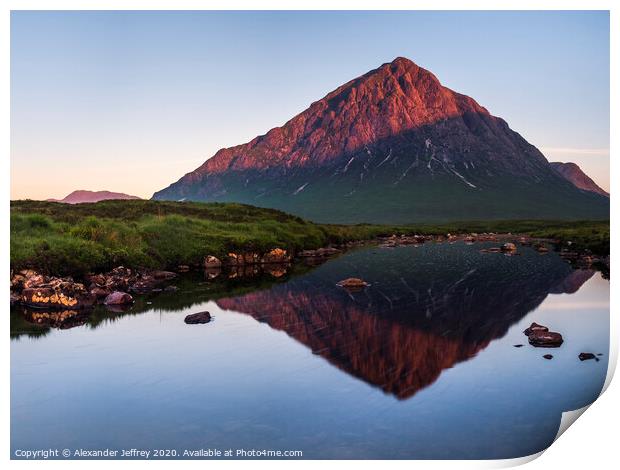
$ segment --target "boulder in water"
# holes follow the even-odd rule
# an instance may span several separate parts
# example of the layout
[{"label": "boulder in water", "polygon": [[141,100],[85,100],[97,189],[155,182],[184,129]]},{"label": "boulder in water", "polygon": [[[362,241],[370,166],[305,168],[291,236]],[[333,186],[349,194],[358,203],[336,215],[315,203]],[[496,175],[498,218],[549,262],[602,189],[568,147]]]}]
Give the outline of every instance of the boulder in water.
[{"label": "boulder in water", "polygon": [[508,243],[504,243],[501,248],[501,251],[506,252],[510,252],[508,253],[514,252],[518,249],[517,248],[515,244],[510,242],[506,242]]},{"label": "boulder in water", "polygon": [[123,292],[119,291],[115,291],[110,294],[104,299],[104,305],[127,305],[133,303],[133,298],[130,294]]},{"label": "boulder in water", "polygon": [[578,357],[580,361],[592,360],[593,359],[598,362],[600,360],[599,359],[595,354],[591,353],[587,353],[581,352]]},{"label": "boulder in water", "polygon": [[355,290],[362,289],[370,285],[370,284],[363,280],[358,278],[347,278],[337,283],[338,286],[347,289],[351,290]]},{"label": "boulder in water", "polygon": [[541,325],[538,324],[534,322],[528,328],[524,330],[524,335],[529,336],[532,332],[536,331],[540,331],[545,332],[549,331],[548,327]]},{"label": "boulder in water", "polygon": [[187,324],[204,324],[210,322],[212,317],[208,311],[199,312],[185,316],[184,322]]},{"label": "boulder in water", "polygon": [[528,335],[528,340],[530,344],[536,347],[548,347],[552,348],[561,346],[563,339],[561,334],[556,332],[544,331],[533,331]]}]

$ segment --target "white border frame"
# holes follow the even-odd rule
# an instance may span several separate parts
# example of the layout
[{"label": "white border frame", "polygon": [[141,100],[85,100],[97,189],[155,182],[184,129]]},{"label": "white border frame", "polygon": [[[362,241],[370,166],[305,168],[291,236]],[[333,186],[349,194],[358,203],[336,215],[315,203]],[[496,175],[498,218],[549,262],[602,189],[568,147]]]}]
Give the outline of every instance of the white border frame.
[{"label": "white border frame", "polygon": [[[0,139],[6,155],[2,160],[2,186],[7,202],[10,198],[10,10],[303,10],[587,10],[610,10],[611,54],[610,129],[617,129],[618,117],[618,86],[620,78],[618,66],[620,31],[620,2],[609,0],[593,0],[589,1],[569,0],[558,1],[548,0],[505,0],[501,1],[471,0],[466,3],[458,0],[427,1],[385,0],[380,1],[308,0],[285,1],[281,0],[214,0],[210,1],[192,0],[105,0],[5,0],[2,4],[3,13],[0,17],[0,60],[5,65],[1,70],[2,92],[4,107],[1,120],[2,130]],[[614,292],[615,280],[611,280],[610,314],[611,330],[609,368],[603,394],[579,420],[579,425],[574,426],[545,452],[520,459],[492,461],[386,461],[381,464],[396,468],[495,468],[519,465],[541,457],[530,464],[530,468],[546,468],[550,467],[577,468],[586,465],[591,468],[609,468],[611,462],[618,461],[615,449],[617,445],[615,419],[620,415],[620,386],[616,383],[610,383],[617,364],[619,322],[617,316],[618,292]],[[102,468],[111,465],[126,467],[185,465],[203,468],[207,465],[211,467],[232,468],[249,465],[258,469],[288,468],[293,465],[300,468],[313,468],[318,462],[309,460],[299,461],[270,461],[266,460],[244,461],[176,461],[90,461],[87,465]],[[10,454],[10,368],[9,315],[6,311],[3,317],[4,344],[2,358],[4,385],[0,391],[5,421],[0,429],[0,460],[9,460]],[[1,207],[3,224],[3,249],[1,253],[4,269],[2,278],[5,288],[5,300],[8,296],[9,283],[9,207],[6,203]],[[618,137],[612,132],[610,138],[610,193],[615,195],[618,166],[611,157],[619,150]],[[341,468],[344,464],[363,469],[376,465],[375,461],[321,461],[319,465],[331,468]],[[48,461],[49,468],[62,468],[85,465],[84,461]],[[616,248],[617,219],[611,219],[612,239],[611,255],[615,260]],[[33,465],[30,461],[9,461],[9,465],[16,467]],[[612,196],[610,213],[614,213],[615,200]]]}]

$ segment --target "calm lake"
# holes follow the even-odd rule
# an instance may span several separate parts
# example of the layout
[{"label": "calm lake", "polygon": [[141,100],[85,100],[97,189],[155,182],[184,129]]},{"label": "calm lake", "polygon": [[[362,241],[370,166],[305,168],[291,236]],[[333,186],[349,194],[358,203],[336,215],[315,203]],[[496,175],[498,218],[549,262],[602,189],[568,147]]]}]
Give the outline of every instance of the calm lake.
[{"label": "calm lake", "polygon": [[[523,246],[514,257],[479,250],[496,244],[458,242],[391,248],[367,247],[352,251],[315,268],[298,268],[278,279],[266,273],[257,279],[206,280],[202,274],[187,275],[175,282],[180,291],[140,298],[129,312],[109,312],[100,307],[91,314],[47,327],[28,322],[28,312],[11,311],[11,455],[18,449],[175,449],[179,458],[184,450],[217,449],[302,450],[303,458],[444,459],[480,459],[520,457],[540,451],[554,441],[563,411],[581,408],[597,398],[606,377],[609,347],[609,283],[597,271],[573,269],[554,252],[542,255]],[[531,347],[522,331],[534,321],[562,334],[565,342],[558,348],[548,349]],[[361,292],[348,292],[335,284],[346,277],[361,277],[372,285]],[[215,317],[209,324],[185,325],[184,316],[205,310]],[[602,354],[598,360],[579,361],[580,352]]]}]

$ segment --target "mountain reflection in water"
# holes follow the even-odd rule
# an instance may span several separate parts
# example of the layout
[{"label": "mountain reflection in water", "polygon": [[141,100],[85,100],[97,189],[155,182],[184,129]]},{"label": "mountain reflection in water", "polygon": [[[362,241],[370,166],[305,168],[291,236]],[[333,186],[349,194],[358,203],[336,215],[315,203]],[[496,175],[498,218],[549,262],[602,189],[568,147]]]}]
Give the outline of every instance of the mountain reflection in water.
[{"label": "mountain reflection in water", "polygon": [[[437,380],[442,371],[474,356],[493,340],[503,336],[510,326],[541,304],[548,294],[573,293],[594,274],[594,270],[575,270],[553,255],[541,255],[528,248],[522,249],[518,256],[479,252],[480,246],[442,245],[418,247],[413,257],[410,248],[376,249],[370,263],[366,252],[352,253],[344,259],[331,262],[304,276],[265,290],[216,301],[221,308],[248,314],[275,329],[283,331],[340,369],[401,399],[405,399]],[[361,292],[349,292],[336,286],[336,281],[351,276],[361,277],[372,285]],[[403,257],[393,256],[401,250]]]},{"label": "mountain reflection in water", "polygon": [[[564,411],[583,407],[595,400],[603,386],[609,353],[609,282],[590,270],[574,270],[554,252],[543,255],[521,246],[516,256],[479,252],[494,243],[467,244],[460,242],[391,248],[367,247],[348,252],[311,270],[298,264],[279,279],[265,272],[246,277],[208,279],[198,272],[175,279],[179,291],[139,296],[128,311],[112,312],[100,307],[84,312],[11,309],[11,449],[46,448],[243,448],[302,449],[306,458],[508,458],[535,454],[552,443]],[[545,352],[528,345],[522,331],[534,320],[564,334],[562,347],[553,351],[553,361],[542,358]],[[335,284],[348,277],[359,277],[372,284],[364,290],[350,293]],[[206,325],[186,325],[184,317],[208,309],[215,320]],[[579,361],[581,352],[601,353],[600,361]]]},{"label": "mountain reflection in water", "polygon": [[[499,253],[481,253],[480,249],[494,244],[468,245],[458,242],[386,249],[379,248],[363,249],[331,261],[306,274],[294,276],[289,280],[241,278],[219,282],[201,282],[187,277],[179,293],[139,299],[129,311],[112,312],[99,307],[95,312],[47,311],[24,309],[12,316],[12,335],[15,339],[24,334],[31,337],[44,336],[52,328],[65,329],[85,325],[95,328],[124,316],[140,314],[152,308],[173,311],[215,298],[219,307],[247,314],[277,330],[283,331],[341,370],[401,399],[406,399],[436,381],[443,370],[473,357],[493,340],[502,337],[510,326],[541,304],[548,294],[574,293],[594,274],[595,270],[575,270],[553,253],[542,255],[529,248],[521,248],[518,255],[509,256]],[[338,281],[351,276],[360,277],[372,284],[366,289],[354,293],[335,285]]]}]

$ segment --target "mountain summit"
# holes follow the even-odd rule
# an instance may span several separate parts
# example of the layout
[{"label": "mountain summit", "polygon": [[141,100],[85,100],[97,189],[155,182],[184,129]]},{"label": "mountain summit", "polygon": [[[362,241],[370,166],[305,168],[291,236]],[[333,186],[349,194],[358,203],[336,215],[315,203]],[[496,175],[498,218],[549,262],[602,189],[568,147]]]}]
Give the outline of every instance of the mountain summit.
[{"label": "mountain summit", "polygon": [[608,201],[596,194],[580,191],[553,170],[543,155],[499,118],[493,116],[473,99],[444,87],[433,74],[407,59],[400,57],[339,87],[284,124],[245,144],[221,150],[199,167],[165,189],[154,194],[154,199],[217,201],[233,201],[280,209],[321,222],[406,222],[460,219],[571,217],[608,217]]}]

